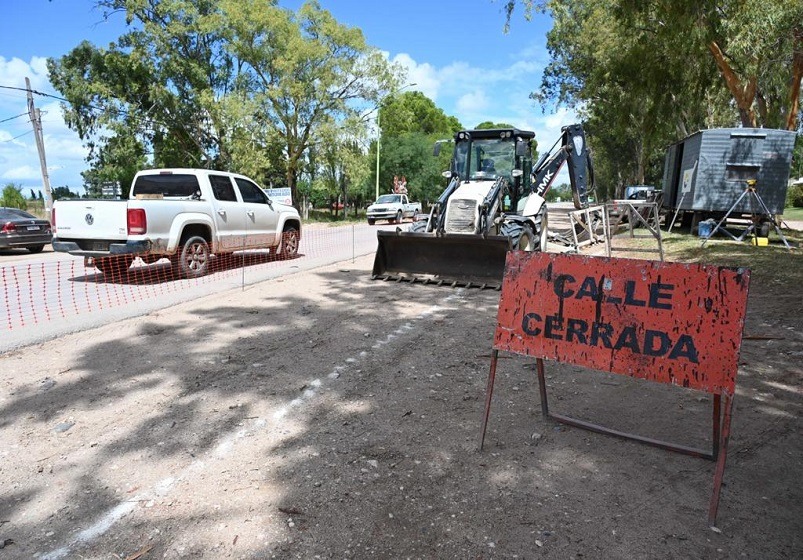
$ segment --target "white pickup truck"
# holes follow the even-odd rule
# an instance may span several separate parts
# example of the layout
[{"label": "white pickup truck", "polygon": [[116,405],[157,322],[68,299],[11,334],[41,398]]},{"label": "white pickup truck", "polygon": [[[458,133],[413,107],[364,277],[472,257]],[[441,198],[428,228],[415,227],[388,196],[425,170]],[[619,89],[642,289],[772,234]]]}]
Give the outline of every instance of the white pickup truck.
[{"label": "white pickup truck", "polygon": [[401,223],[404,218],[413,218],[422,211],[422,205],[418,202],[410,202],[406,194],[386,194],[380,196],[367,210],[367,221],[371,226],[378,220],[386,219],[390,223]]},{"label": "white pickup truck", "polygon": [[139,172],[133,180],[128,200],[73,199],[55,201],[51,220],[54,232],[52,243],[53,250],[84,257],[86,265],[96,267],[108,276],[128,269],[137,256],[147,264],[165,257],[169,258],[176,273],[182,277],[199,277],[209,272],[210,256],[248,249],[269,249],[279,257],[290,258],[297,254],[301,235],[301,220],[296,209],[271,200],[255,182],[242,175],[205,169],[156,169]]}]

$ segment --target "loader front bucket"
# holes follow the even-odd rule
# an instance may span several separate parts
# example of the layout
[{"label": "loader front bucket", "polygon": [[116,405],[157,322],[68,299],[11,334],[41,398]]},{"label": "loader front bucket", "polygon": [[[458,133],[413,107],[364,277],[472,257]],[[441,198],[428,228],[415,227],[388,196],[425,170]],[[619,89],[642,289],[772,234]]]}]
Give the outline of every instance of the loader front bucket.
[{"label": "loader front bucket", "polygon": [[500,288],[504,273],[506,254],[509,249],[509,238],[502,236],[460,235],[453,234],[441,236],[425,233],[378,231],[378,246],[371,278],[376,279],[430,283],[431,282],[482,288]]}]

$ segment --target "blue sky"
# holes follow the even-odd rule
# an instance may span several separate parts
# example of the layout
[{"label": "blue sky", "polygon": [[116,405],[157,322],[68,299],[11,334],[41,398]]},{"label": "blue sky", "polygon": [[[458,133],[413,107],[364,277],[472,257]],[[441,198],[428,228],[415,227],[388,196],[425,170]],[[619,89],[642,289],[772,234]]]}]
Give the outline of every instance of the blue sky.
[{"label": "blue sky", "polygon": [[[407,83],[417,83],[413,89],[423,92],[448,114],[456,116],[468,129],[483,121],[507,122],[523,129],[534,130],[541,146],[546,148],[557,139],[562,125],[571,124],[573,114],[564,110],[543,112],[528,96],[540,83],[542,71],[548,60],[545,35],[551,24],[547,16],[537,15],[529,22],[515,12],[510,33],[504,34],[504,0],[411,0],[392,2],[361,0],[320,0],[320,5],[345,25],[361,28],[368,44],[385,52],[388,58],[408,69]],[[93,0],[0,0],[0,86],[25,88],[25,76],[31,79],[32,89],[58,96],[47,80],[46,58],[63,56],[84,39],[103,47],[124,33],[125,21],[119,14],[105,21]],[[42,180],[34,136],[27,116],[15,117],[27,112],[25,92],[0,88],[0,186],[10,183],[21,185],[25,196],[41,187]],[[64,126],[58,100],[35,95],[35,104],[43,113],[43,130],[51,187],[66,185],[80,193],[86,152],[76,134]],[[280,0],[280,5],[297,10],[301,0]]]}]

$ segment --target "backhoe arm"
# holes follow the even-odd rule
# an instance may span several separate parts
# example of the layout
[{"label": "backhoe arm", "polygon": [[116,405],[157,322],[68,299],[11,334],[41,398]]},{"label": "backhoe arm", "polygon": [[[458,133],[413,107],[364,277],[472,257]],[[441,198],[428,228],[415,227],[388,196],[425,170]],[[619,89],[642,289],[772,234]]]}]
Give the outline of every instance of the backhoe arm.
[{"label": "backhoe arm", "polygon": [[532,175],[533,192],[539,196],[544,197],[553,184],[556,177],[563,164],[568,162],[568,170],[575,209],[588,208],[588,192],[593,189],[593,168],[582,125],[576,124],[563,127],[561,136],[547,153],[543,154],[533,168]]}]

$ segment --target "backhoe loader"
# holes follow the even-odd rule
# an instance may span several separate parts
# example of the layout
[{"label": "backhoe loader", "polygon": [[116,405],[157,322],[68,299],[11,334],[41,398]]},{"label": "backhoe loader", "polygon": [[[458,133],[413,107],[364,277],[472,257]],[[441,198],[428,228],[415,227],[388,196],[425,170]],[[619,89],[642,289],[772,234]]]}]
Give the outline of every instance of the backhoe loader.
[{"label": "backhoe loader", "polygon": [[[593,186],[593,171],[582,125],[563,126],[561,137],[533,166],[532,153],[533,132],[516,129],[463,130],[454,135],[454,150],[449,170],[443,173],[448,185],[425,218],[412,224],[408,231],[378,231],[378,245],[372,275],[374,279],[433,282],[474,287],[500,287],[508,250],[546,251],[548,237],[546,195],[563,164],[567,162],[574,204],[577,209],[588,208],[588,192]],[[439,153],[442,141],[435,144],[435,155]]]}]

